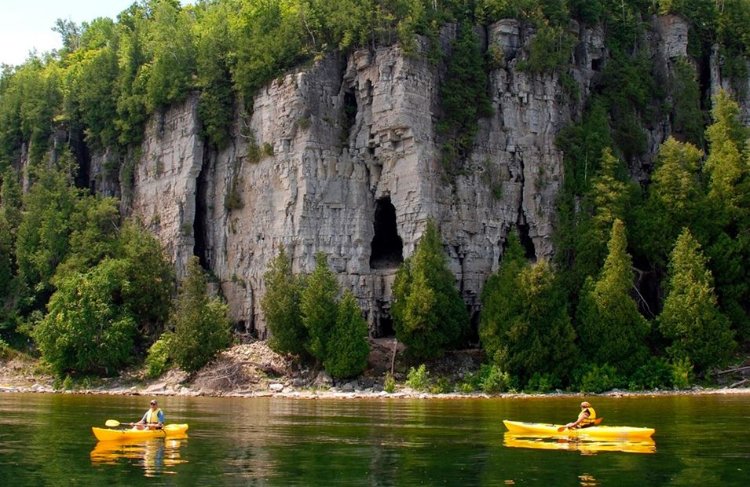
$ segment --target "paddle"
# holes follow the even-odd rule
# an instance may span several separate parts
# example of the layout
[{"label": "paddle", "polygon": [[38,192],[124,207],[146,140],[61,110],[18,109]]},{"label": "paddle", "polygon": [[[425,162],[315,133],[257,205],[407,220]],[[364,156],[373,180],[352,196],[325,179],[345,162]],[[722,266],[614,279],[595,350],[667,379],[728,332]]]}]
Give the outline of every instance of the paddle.
[{"label": "paddle", "polygon": [[[594,425],[598,425],[602,422],[603,418],[604,417],[599,417],[594,420]],[[557,429],[558,432],[562,432],[569,428],[566,426],[562,426]]]},{"label": "paddle", "polygon": [[105,426],[110,427],[128,426],[132,426],[137,423],[122,423],[116,420],[112,419],[108,419],[105,423]]}]

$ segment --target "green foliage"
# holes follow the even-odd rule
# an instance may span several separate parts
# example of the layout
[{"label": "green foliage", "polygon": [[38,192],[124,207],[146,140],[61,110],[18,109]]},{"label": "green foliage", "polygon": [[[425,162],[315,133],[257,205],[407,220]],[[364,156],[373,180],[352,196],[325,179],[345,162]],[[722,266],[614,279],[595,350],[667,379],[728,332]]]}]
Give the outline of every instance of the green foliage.
[{"label": "green foliage", "polygon": [[217,297],[209,297],[206,276],[200,265],[198,258],[194,256],[189,261],[187,275],[181,286],[175,310],[171,318],[174,333],[170,339],[170,355],[177,365],[189,372],[194,372],[204,366],[221,350],[229,346],[231,341],[231,332],[227,306]]},{"label": "green foliage", "polygon": [[669,279],[664,307],[658,319],[659,329],[671,342],[667,350],[673,359],[689,359],[699,373],[704,372],[711,367],[725,364],[736,346],[728,319],[718,309],[716,296],[713,289],[713,276],[706,266],[706,260],[701,251],[699,244],[686,228],[678,238],[671,256],[669,266]]},{"label": "green foliage", "polygon": [[308,276],[305,287],[300,298],[300,309],[302,317],[302,322],[306,329],[309,337],[307,348],[308,352],[317,360],[322,363],[334,351],[328,348],[331,336],[336,324],[338,307],[336,298],[339,292],[339,287],[335,276],[328,266],[326,256],[319,252],[316,256],[316,266],[312,274]]},{"label": "green foliage", "polygon": [[617,387],[622,383],[622,379],[618,373],[616,368],[608,364],[598,365],[588,365],[583,368],[578,381],[578,387],[581,392],[592,393],[599,393],[607,391]]},{"label": "green foliage", "polygon": [[626,240],[624,224],[617,218],[613,224],[609,246],[609,252],[598,280],[588,279],[584,287],[578,310],[578,329],[581,352],[593,363],[598,365],[609,364],[622,373],[629,374],[645,361],[648,355],[648,351],[645,346],[645,339],[649,332],[649,324],[640,314],[637,306],[631,295],[634,280],[631,258],[626,251]]},{"label": "green foliage", "polygon": [[568,65],[571,59],[576,40],[565,25],[554,26],[547,23],[539,25],[530,44],[528,58],[519,64],[519,69],[535,74],[543,74],[555,72]]},{"label": "green foliage", "polygon": [[335,327],[331,332],[327,346],[329,350],[323,363],[325,370],[334,378],[345,378],[357,376],[363,372],[366,367],[370,349],[367,339],[368,333],[368,327],[354,296],[350,291],[346,291],[338,305]]},{"label": "green foliage", "polygon": [[407,376],[406,385],[411,388],[417,391],[427,391],[429,386],[429,374],[426,368],[425,364],[421,364],[418,368],[410,367]]},{"label": "green foliage", "polygon": [[16,258],[19,280],[31,293],[32,302],[37,299],[44,300],[51,292],[51,279],[59,265],[69,253],[69,240],[72,229],[72,216],[75,211],[80,192],[71,186],[67,176],[60,171],[52,170],[45,170],[38,173],[38,178],[24,198],[24,216],[17,230],[16,249]]},{"label": "green foliage", "polygon": [[174,275],[172,266],[167,258],[159,241],[139,224],[133,221],[127,221],[122,227],[118,236],[118,244],[117,254],[128,263],[126,268],[127,278],[132,285],[123,296],[124,303],[138,323],[139,343],[150,343],[161,335],[172,308],[172,297],[174,286]]},{"label": "green foliage", "polygon": [[705,219],[705,199],[700,178],[700,165],[703,154],[699,149],[688,143],[681,143],[670,137],[660,148],[646,203],[641,208],[635,221],[634,240],[639,253],[646,257],[659,269],[664,269],[675,240],[685,226],[700,227]]},{"label": "green foliage", "polygon": [[631,375],[628,388],[632,390],[648,390],[670,388],[673,382],[672,367],[663,357],[651,357],[648,362],[642,365]]},{"label": "green foliage", "polygon": [[291,262],[282,246],[278,254],[269,264],[268,269],[264,275],[266,291],[261,301],[261,306],[270,334],[268,341],[269,346],[278,353],[288,353],[302,356],[305,352],[305,344],[308,338],[307,329],[302,321],[300,304],[302,289],[302,280],[293,274]]},{"label": "green foliage", "polygon": [[426,225],[425,232],[419,242],[412,257],[406,259],[397,273],[393,288],[393,297],[392,312],[397,339],[407,346],[407,353],[415,358],[430,358],[442,355],[446,347],[457,342],[465,332],[468,326],[468,314],[464,303],[455,285],[455,278],[447,265],[438,230],[434,222],[430,220]]},{"label": "green foliage", "polygon": [[[502,268],[500,274],[489,282],[483,294],[483,301],[486,305],[480,324],[480,335],[484,347],[493,363],[524,382],[534,373],[548,373],[558,377],[564,377],[573,365],[576,353],[574,342],[575,334],[567,309],[566,296],[559,287],[550,265],[544,261],[518,267],[520,261],[511,257],[508,268],[516,268],[515,275],[509,275],[508,269]],[[513,242],[513,247],[519,246]]]},{"label": "green foliage", "polygon": [[492,110],[487,92],[488,88],[488,80],[483,58],[478,41],[471,25],[463,22],[459,27],[457,37],[453,44],[453,49],[448,60],[447,73],[440,89],[440,99],[444,114],[437,126],[437,132],[445,139],[442,158],[447,174],[454,175],[458,172],[462,161],[466,158],[471,150],[478,127],[478,118],[489,116]]},{"label": "green foliage", "polygon": [[558,379],[550,374],[546,374],[535,372],[528,381],[525,390],[544,393],[554,389],[558,381]]},{"label": "green foliage", "polygon": [[195,53],[194,38],[192,30],[193,16],[181,8],[177,2],[162,1],[154,3],[147,29],[146,48],[153,61],[145,66],[147,75],[145,84],[147,109],[151,112],[163,109],[185,97],[193,86],[192,78],[195,68]]},{"label": "green foliage", "polygon": [[171,345],[170,341],[172,334],[168,332],[161,336],[158,340],[154,342],[148,350],[145,361],[146,369],[146,377],[154,379],[161,376],[169,369],[170,359],[170,351]]},{"label": "green foliage", "polygon": [[492,362],[499,363],[505,346],[505,334],[509,325],[509,321],[515,313],[521,306],[516,286],[517,277],[527,265],[522,246],[517,232],[511,231],[508,236],[500,267],[497,273],[490,276],[484,286],[481,299],[482,303],[482,312],[480,316],[479,331],[482,347]]},{"label": "green foliage", "polygon": [[677,389],[687,389],[692,381],[693,370],[693,366],[689,359],[684,357],[674,360],[671,366],[672,378],[673,385]]},{"label": "green foliage", "polygon": [[729,96],[726,92],[720,91],[714,98],[714,106],[712,113],[714,123],[706,129],[706,135],[710,146],[710,150],[705,163],[705,170],[709,178],[709,198],[715,201],[717,205],[723,208],[727,218],[736,217],[740,209],[747,200],[738,187],[739,181],[748,176],[747,164],[743,159],[742,153],[745,142],[748,137],[748,129],[740,122],[738,105]]},{"label": "green foliage", "polygon": [[389,372],[387,372],[385,376],[384,381],[383,390],[389,394],[395,392],[396,386],[396,384],[394,376]]},{"label": "green foliage", "polygon": [[58,375],[69,373],[112,374],[129,361],[132,355],[136,326],[135,320],[122,305],[122,296],[131,284],[126,277],[126,264],[123,260],[106,259],[86,273],[71,273],[57,282],[57,290],[50,299],[47,314],[34,330],[33,336],[43,357]]},{"label": "green foliage", "polygon": [[700,107],[701,99],[700,89],[695,70],[688,60],[680,57],[675,64],[674,75],[672,82],[672,95],[675,103],[672,110],[674,129],[675,133],[681,135],[684,140],[701,148],[703,142],[703,129],[704,125],[703,114]]},{"label": "green foliage", "polygon": [[488,394],[500,393],[508,390],[511,386],[511,378],[509,373],[503,370],[498,366],[494,364],[484,364],[481,368],[479,374],[479,388],[484,392]]}]

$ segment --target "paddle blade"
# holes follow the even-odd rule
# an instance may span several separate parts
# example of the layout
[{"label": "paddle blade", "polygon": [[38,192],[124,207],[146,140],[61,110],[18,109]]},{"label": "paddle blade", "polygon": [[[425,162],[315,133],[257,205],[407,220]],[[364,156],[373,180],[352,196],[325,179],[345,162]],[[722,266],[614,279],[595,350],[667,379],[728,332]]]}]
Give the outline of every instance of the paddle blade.
[{"label": "paddle blade", "polygon": [[594,424],[597,425],[598,425],[602,422],[603,418],[604,417],[599,417],[594,420]]},{"label": "paddle blade", "polygon": [[116,420],[112,419],[108,419],[105,423],[105,426],[110,427],[116,427],[120,426],[120,422]]},{"label": "paddle blade", "polygon": [[566,426],[562,426],[557,429],[558,432],[562,432],[567,428]]}]

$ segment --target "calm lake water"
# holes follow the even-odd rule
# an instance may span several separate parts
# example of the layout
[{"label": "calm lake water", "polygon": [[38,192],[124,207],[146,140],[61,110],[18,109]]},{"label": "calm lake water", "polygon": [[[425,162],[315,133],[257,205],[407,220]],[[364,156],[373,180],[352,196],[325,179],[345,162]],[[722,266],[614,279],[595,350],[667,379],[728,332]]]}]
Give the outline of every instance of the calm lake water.
[{"label": "calm lake water", "polygon": [[148,397],[35,394],[0,394],[0,484],[5,485],[293,485],[400,486],[423,485],[584,485],[663,485],[750,486],[750,395],[723,395],[589,399],[608,425],[655,426],[654,443],[643,445],[582,443],[524,440],[506,437],[501,419],[563,423],[575,418],[581,398],[555,398],[428,400],[380,399],[356,400],[319,400],[160,397],[168,422],[190,423],[188,439],[162,439],[123,444],[96,441],[90,429],[92,425],[103,426],[106,420],[137,421],[148,406]]}]

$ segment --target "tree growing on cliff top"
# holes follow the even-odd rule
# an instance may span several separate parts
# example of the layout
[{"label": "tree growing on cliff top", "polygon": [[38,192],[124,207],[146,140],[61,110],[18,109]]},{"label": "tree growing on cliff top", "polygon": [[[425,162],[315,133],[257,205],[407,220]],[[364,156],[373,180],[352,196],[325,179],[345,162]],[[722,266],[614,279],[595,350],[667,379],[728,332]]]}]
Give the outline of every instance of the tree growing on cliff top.
[{"label": "tree growing on cliff top", "polygon": [[393,300],[392,311],[397,338],[408,347],[407,353],[415,358],[424,359],[440,356],[448,346],[457,342],[467,330],[469,318],[466,307],[455,285],[455,277],[448,267],[437,227],[431,219],[426,226],[425,232],[418,244],[412,257],[406,259],[397,273],[393,288]]}]

